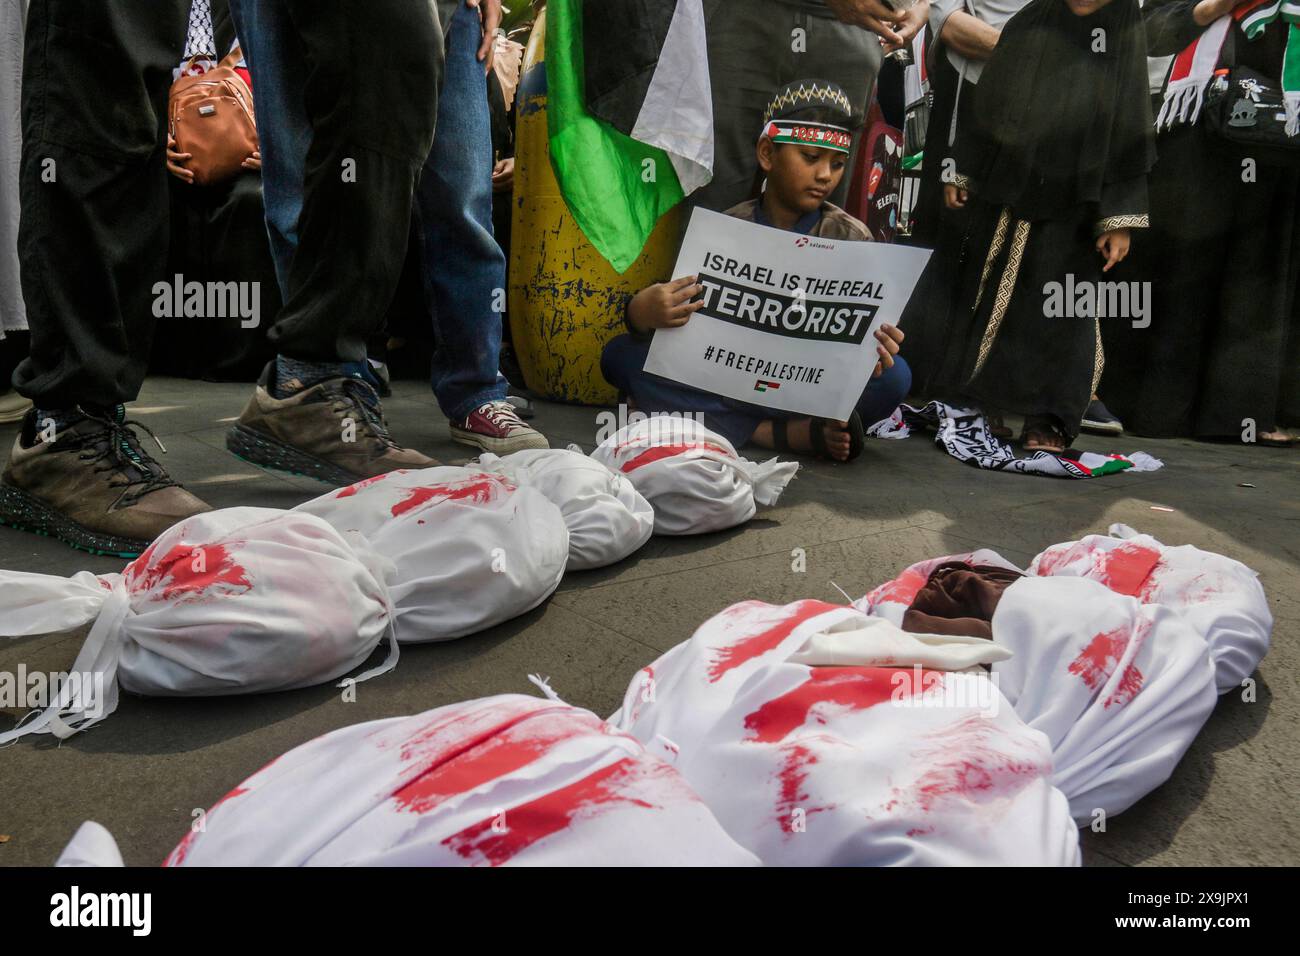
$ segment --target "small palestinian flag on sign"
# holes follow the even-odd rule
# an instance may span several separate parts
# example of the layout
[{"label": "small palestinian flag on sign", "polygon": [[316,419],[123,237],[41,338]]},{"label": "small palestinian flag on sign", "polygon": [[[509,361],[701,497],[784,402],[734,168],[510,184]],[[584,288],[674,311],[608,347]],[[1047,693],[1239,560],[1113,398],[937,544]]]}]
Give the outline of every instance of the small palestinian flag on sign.
[{"label": "small palestinian flag on sign", "polygon": [[781,383],[760,379],[756,381],[754,388],[755,391],[764,392],[779,389]]}]

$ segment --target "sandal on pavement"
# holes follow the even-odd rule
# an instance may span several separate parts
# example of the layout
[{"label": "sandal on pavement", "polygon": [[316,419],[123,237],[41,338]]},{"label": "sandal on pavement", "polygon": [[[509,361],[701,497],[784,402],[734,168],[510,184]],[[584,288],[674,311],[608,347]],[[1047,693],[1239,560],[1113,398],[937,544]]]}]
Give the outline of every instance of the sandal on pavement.
[{"label": "sandal on pavement", "polygon": [[1021,438],[1021,443],[1026,451],[1042,451],[1054,454],[1063,454],[1069,446],[1069,439],[1063,428],[1051,416],[1027,416]]},{"label": "sandal on pavement", "polygon": [[[834,420],[822,417],[810,417],[810,438],[813,454],[817,457],[829,461],[846,463],[854,461],[862,452],[865,445],[865,433],[859,413],[855,410],[847,421],[847,430],[850,440],[849,452],[846,459],[839,459],[830,454],[827,448],[825,437],[825,426]],[[773,443],[777,451],[801,454],[790,445],[787,434],[788,420],[772,420]]]}]

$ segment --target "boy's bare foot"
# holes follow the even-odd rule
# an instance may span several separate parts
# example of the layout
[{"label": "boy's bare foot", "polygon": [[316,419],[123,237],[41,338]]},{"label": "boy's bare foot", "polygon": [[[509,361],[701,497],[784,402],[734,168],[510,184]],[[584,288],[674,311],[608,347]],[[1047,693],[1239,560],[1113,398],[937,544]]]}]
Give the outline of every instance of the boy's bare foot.
[{"label": "boy's bare foot", "polygon": [[782,421],[769,420],[760,423],[751,439],[756,445],[775,450],[815,455],[841,462],[849,462],[860,453],[863,440],[862,427],[856,411],[849,421],[837,421],[821,418],[805,417]]}]

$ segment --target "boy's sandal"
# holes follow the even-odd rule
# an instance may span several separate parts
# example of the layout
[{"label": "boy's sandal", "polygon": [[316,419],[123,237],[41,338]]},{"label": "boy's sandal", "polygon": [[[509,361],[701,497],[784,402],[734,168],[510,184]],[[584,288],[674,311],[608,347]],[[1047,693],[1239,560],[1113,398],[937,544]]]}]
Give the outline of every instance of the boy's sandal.
[{"label": "boy's sandal", "polygon": [[1053,454],[1060,454],[1065,452],[1069,446],[1069,437],[1061,426],[1054,419],[1044,416],[1030,416],[1026,418],[1021,440],[1024,449],[1028,451],[1043,451]]},{"label": "boy's sandal", "polygon": [[[812,446],[812,452],[816,457],[835,462],[842,462],[828,452],[825,439],[825,426],[832,420],[822,417],[810,417],[810,438]],[[852,462],[861,454],[865,445],[865,431],[859,414],[855,409],[847,421],[847,429],[850,439],[849,455],[842,463]],[[787,432],[788,422],[782,419],[776,419],[772,421],[773,443],[778,451],[798,454],[789,444]]]}]

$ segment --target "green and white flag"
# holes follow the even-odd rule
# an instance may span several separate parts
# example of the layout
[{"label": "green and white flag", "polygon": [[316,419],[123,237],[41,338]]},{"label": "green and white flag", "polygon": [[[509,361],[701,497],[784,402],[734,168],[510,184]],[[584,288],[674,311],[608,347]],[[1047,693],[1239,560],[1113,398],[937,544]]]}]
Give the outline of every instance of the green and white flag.
[{"label": "green and white flag", "polygon": [[569,210],[589,240],[620,274],[638,258],[658,219],[691,192],[711,180],[713,163],[713,122],[702,0],[549,0],[545,56],[548,93],[548,131],[552,165]]}]

